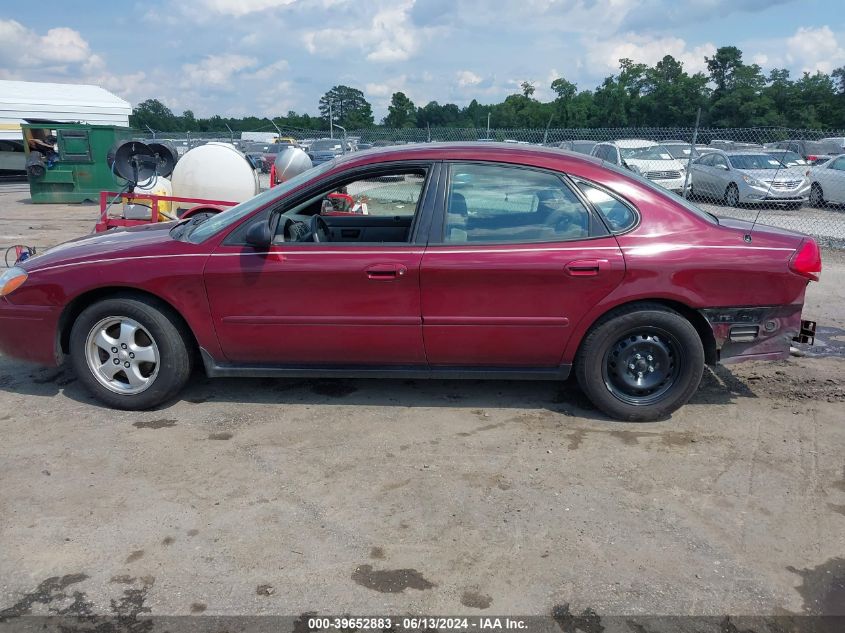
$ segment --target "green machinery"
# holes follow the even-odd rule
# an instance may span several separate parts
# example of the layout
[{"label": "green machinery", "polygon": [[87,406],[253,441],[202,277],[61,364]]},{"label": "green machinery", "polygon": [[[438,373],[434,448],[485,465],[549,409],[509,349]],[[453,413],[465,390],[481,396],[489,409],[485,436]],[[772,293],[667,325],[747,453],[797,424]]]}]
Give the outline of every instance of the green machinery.
[{"label": "green machinery", "polygon": [[36,203],[75,203],[87,200],[98,202],[100,191],[114,190],[116,181],[107,162],[107,152],[119,141],[131,138],[133,132],[127,127],[31,121],[21,125],[26,155],[26,165],[32,201]]}]

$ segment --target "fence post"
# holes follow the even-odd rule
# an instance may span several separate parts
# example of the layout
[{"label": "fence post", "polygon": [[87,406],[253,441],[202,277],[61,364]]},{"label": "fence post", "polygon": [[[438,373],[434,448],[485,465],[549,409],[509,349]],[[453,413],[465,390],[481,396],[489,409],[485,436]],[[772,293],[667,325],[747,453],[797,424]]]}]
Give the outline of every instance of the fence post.
[{"label": "fence post", "polygon": [[682,193],[682,196],[687,199],[689,198],[688,184],[689,184],[691,164],[695,147],[700,121],[701,108],[699,106],[697,113],[696,120],[690,147],[690,152],[685,173],[684,185]]}]

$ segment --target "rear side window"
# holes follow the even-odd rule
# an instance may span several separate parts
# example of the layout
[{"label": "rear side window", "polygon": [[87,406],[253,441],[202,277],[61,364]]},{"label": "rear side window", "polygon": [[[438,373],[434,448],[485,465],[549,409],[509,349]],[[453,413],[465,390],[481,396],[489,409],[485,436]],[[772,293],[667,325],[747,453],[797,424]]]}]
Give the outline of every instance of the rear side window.
[{"label": "rear side window", "polygon": [[456,163],[450,166],[449,186],[447,195],[444,234],[444,243],[522,243],[579,240],[604,232],[575,192],[559,177],[551,173],[518,167],[486,164]]},{"label": "rear side window", "polygon": [[620,233],[628,230],[637,224],[637,215],[631,207],[605,191],[583,181],[577,180],[577,185],[585,196],[601,213],[613,233]]}]

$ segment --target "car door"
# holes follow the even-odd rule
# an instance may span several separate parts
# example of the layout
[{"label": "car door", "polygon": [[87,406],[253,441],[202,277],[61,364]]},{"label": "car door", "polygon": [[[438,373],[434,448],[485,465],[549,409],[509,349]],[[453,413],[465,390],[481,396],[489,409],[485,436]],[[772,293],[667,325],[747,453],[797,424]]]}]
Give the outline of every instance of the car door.
[{"label": "car door", "polygon": [[845,202],[845,156],[841,156],[830,161],[830,164],[818,171],[823,175],[823,179],[819,179],[823,189],[823,193],[825,200],[835,203],[840,203]]},{"label": "car door", "polygon": [[[226,360],[232,363],[254,363],[278,365],[425,365],[425,357],[422,339],[419,276],[423,246],[414,239],[431,207],[428,193],[437,171],[437,164],[418,164],[390,169],[365,170],[310,190],[282,203],[282,208],[268,211],[265,217],[327,201],[347,196],[370,201],[369,214],[328,214],[324,218],[329,224],[332,237],[343,241],[313,242],[281,242],[261,252],[244,243],[245,227],[238,227],[210,257],[204,275],[214,325]],[[371,201],[388,186],[396,191],[392,208],[386,202],[375,208]],[[395,225],[408,226],[400,241]]]},{"label": "car door", "polygon": [[431,239],[422,260],[421,275],[423,330],[427,359],[432,366],[519,367],[549,368],[559,366],[570,332],[586,312],[620,283],[624,275],[624,259],[616,241],[587,202],[562,175],[538,169],[497,164],[454,162],[444,166],[437,206],[433,216]]}]

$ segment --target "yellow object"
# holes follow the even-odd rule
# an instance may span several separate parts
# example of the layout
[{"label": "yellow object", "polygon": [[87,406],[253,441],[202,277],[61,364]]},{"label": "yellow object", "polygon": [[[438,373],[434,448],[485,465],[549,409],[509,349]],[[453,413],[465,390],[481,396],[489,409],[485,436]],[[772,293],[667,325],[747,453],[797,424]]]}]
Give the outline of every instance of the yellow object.
[{"label": "yellow object", "polygon": [[0,290],[0,297],[8,295],[22,285],[26,280],[28,276],[26,272],[20,269],[20,273],[7,281]]},{"label": "yellow object", "polygon": [[[173,191],[169,180],[160,176],[156,176],[150,183],[143,187],[135,186],[134,193],[144,195],[142,194],[173,197]],[[159,201],[158,207],[159,211],[158,221],[168,221],[171,214],[172,203],[169,201]],[[152,201],[149,201],[149,206],[152,207]]]}]

